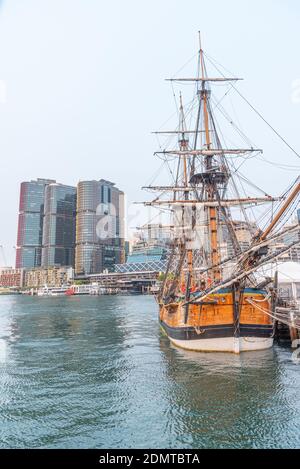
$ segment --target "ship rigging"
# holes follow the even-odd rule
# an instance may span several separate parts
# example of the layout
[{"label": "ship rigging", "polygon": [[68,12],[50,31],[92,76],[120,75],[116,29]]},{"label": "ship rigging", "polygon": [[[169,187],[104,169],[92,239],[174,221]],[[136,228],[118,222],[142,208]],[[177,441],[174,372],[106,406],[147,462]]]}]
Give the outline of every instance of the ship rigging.
[{"label": "ship rigging", "polygon": [[[170,142],[175,135],[178,139],[177,148],[166,146],[154,154],[162,158],[171,172],[171,185],[146,185],[145,190],[157,192],[157,196],[144,205],[159,208],[165,207],[170,210],[173,229],[173,244],[163,282],[157,298],[160,310],[160,323],[173,343],[181,347],[194,350],[238,352],[272,347],[274,328],[274,313],[279,301],[272,277],[262,278],[258,271],[263,267],[271,265],[286,251],[300,243],[299,238],[291,241],[290,245],[274,252],[270,247],[274,241],[287,234],[300,232],[298,226],[287,226],[286,221],[294,211],[299,201],[300,187],[299,175],[287,192],[278,197],[271,196],[239,172],[241,164],[237,167],[234,160],[261,157],[263,151],[255,147],[229,117],[230,123],[249,146],[244,148],[225,145],[220,136],[222,132],[214,115],[212,95],[212,86],[229,83],[230,89],[237,89],[234,84],[239,78],[220,76],[215,78],[207,72],[205,55],[200,42],[197,74],[195,78],[171,78],[171,83],[192,83],[195,93],[189,109],[194,111],[194,128],[187,125],[187,116],[181,92],[179,98],[179,123],[176,129],[156,132],[157,136],[166,135]],[[260,222],[249,217],[249,210],[254,214],[254,208],[265,207],[266,203],[270,206],[261,218]],[[250,194],[250,188],[255,190],[255,194]],[[228,115],[222,108],[222,112],[228,119]],[[173,171],[169,164],[173,162]],[[240,194],[240,186],[244,192]]]}]

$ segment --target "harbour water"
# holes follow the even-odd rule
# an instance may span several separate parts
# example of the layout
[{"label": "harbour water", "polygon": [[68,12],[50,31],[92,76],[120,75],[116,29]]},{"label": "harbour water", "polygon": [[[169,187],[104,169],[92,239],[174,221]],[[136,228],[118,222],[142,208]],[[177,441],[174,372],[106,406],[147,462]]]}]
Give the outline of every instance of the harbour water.
[{"label": "harbour water", "polygon": [[7,448],[215,448],[300,448],[300,365],[291,361],[291,349],[275,346],[273,350],[247,353],[237,356],[226,354],[202,354],[175,349],[161,332],[157,320],[157,307],[152,296],[119,296],[42,298],[18,296],[0,297],[0,448]]}]

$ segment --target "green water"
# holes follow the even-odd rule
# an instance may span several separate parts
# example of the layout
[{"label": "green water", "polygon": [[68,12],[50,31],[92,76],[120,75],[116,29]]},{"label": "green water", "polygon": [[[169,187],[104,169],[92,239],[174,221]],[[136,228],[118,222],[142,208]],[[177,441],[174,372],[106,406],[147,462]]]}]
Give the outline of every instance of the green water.
[{"label": "green water", "polygon": [[277,346],[270,351],[248,353],[237,356],[226,354],[202,354],[175,349],[161,332],[157,322],[157,308],[153,298],[145,296],[46,298],[15,296],[0,297],[0,447],[5,448],[133,448],[177,448],[261,448],[300,448],[300,365],[292,362],[290,349]]}]

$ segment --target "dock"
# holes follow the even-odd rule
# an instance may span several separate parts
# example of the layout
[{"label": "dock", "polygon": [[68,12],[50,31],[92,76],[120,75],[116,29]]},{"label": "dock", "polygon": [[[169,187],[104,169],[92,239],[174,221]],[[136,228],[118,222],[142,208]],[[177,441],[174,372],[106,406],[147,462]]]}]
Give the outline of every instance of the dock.
[{"label": "dock", "polygon": [[300,309],[298,304],[288,305],[287,304],[283,306],[279,306],[275,308],[274,316],[275,320],[275,337],[279,342],[286,341],[291,343],[292,348],[297,348],[299,344],[300,336]]}]

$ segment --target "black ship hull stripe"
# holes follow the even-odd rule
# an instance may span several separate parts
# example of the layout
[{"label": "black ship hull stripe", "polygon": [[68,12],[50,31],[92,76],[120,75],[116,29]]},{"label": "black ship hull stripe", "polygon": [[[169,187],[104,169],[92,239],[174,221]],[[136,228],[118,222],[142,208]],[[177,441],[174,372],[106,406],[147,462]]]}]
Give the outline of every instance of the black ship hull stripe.
[{"label": "black ship hull stripe", "polygon": [[[204,326],[197,328],[188,326],[184,327],[170,327],[165,322],[161,321],[159,322],[169,337],[178,340],[197,340],[218,338],[233,337],[234,335],[234,328],[233,324],[226,325]],[[273,325],[254,325],[240,324],[240,337],[248,337],[271,338],[273,335]]]}]

